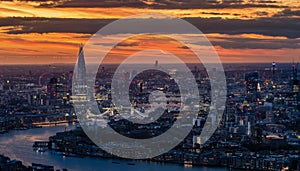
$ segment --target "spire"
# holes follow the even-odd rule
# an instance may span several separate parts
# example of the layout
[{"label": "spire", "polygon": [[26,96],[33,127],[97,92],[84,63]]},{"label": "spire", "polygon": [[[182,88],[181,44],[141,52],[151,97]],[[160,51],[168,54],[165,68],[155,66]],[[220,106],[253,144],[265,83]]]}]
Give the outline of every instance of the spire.
[{"label": "spire", "polygon": [[78,62],[77,60],[78,68],[79,69],[81,70],[84,71],[84,74],[86,72],[85,65],[84,53],[83,48],[83,44],[80,44],[78,56]]},{"label": "spire", "polygon": [[80,44],[78,55],[77,64],[75,71],[75,76],[77,84],[82,85],[86,85],[86,69],[84,55],[83,44]]},{"label": "spire", "polygon": [[83,53],[83,45],[84,44],[80,43],[79,48],[79,52],[78,57],[82,51]]}]

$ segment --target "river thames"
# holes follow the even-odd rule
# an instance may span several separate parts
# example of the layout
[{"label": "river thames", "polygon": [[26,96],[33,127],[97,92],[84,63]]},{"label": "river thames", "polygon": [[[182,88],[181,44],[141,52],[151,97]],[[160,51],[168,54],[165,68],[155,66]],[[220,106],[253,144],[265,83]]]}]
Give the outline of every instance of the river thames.
[{"label": "river thames", "polygon": [[[14,131],[10,131],[9,133],[0,135],[0,147],[1,151],[0,153],[13,159],[21,160],[25,165],[31,165],[31,163],[37,163],[55,166],[56,169],[61,169],[65,168],[71,171],[84,171],[82,170],[91,171],[111,170],[114,171],[159,171],[163,170],[168,171],[180,171],[184,170],[193,171],[226,171],[229,169],[223,168],[192,167],[184,167],[183,165],[171,164],[164,164],[152,162],[148,162],[140,161],[135,162],[124,160],[117,160],[97,158],[83,157],[85,158],[73,157],[65,157],[55,152],[48,151],[40,153],[32,150],[32,145],[34,141],[48,141],[49,136],[55,135],[56,132],[63,132],[63,131],[72,129],[76,126],[69,124],[71,125],[64,125],[49,127],[25,130]],[[128,165],[128,163],[134,163],[134,165]]]}]

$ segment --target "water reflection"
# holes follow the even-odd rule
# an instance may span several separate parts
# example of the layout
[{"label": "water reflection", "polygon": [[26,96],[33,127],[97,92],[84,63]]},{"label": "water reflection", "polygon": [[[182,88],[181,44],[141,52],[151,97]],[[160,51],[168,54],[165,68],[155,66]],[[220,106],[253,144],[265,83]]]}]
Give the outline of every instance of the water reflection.
[{"label": "water reflection", "polygon": [[54,165],[58,169],[66,168],[72,171],[81,171],[85,170],[94,171],[104,171],[108,170],[119,171],[158,171],[165,170],[180,171],[184,170],[193,171],[197,170],[198,171],[224,171],[228,169],[212,168],[186,167],[186,168],[180,165],[172,164],[163,164],[148,162],[139,162],[119,161],[108,159],[84,158],[69,157],[65,157],[54,152],[47,151],[42,153],[34,151],[33,152],[32,145],[34,141],[48,141],[49,136],[53,135],[57,132],[62,132],[66,130],[69,130],[75,127],[74,125],[60,125],[60,126],[40,128],[20,131],[12,131],[6,134],[0,135],[0,145],[1,153],[13,159],[21,160],[26,165],[31,165],[31,163],[37,163],[50,165]]}]

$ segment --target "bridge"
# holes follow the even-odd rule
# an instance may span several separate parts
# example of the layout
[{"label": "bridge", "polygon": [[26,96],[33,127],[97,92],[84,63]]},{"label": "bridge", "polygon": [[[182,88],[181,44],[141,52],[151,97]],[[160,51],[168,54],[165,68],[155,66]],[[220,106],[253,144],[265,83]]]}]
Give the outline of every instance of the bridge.
[{"label": "bridge", "polygon": [[31,124],[38,126],[49,126],[63,124],[67,123],[78,122],[78,120],[76,119],[72,120],[66,120],[56,121],[42,122],[34,122]]}]

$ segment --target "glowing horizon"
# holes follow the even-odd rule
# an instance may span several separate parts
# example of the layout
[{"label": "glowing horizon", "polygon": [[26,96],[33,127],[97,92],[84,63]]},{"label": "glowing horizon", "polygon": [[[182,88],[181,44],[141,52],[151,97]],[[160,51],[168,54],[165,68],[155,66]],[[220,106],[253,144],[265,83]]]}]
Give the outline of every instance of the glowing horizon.
[{"label": "glowing horizon", "polygon": [[[97,6],[99,3],[93,8],[82,4],[82,1],[60,1],[56,4],[52,1],[24,1],[0,1],[0,40],[2,44],[0,48],[0,56],[1,64],[29,64],[76,63],[78,48],[79,43],[86,43],[93,33],[109,22],[107,19],[116,19],[146,12],[156,12],[181,18],[186,18],[186,20],[204,29],[205,36],[211,41],[219,55],[222,62],[227,63],[254,63],[259,62],[268,63],[273,61],[280,62],[300,61],[300,32],[297,28],[300,18],[300,4],[297,0],[266,2],[253,2],[246,0],[240,3],[232,4],[221,3],[212,5],[205,8],[192,8],[194,1],[189,4],[178,5],[174,2],[174,7],[155,7],[156,1],[142,1],[142,3],[150,7],[128,6],[121,6],[117,7],[105,1],[106,7]],[[81,23],[86,24],[86,28],[82,27]],[[226,6],[221,8],[218,5]]]}]

